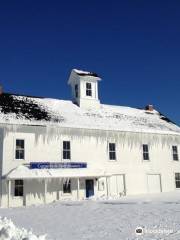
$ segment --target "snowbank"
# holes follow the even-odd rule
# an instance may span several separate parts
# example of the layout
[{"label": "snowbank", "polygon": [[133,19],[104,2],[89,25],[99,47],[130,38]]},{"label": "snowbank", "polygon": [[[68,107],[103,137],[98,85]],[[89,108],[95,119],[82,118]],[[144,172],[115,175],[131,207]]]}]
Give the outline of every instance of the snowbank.
[{"label": "snowbank", "polygon": [[22,228],[22,229],[16,227],[11,220],[9,220],[6,218],[0,218],[0,240],[44,240],[47,238],[44,236],[38,236],[34,235],[31,231],[27,231],[27,230]]}]

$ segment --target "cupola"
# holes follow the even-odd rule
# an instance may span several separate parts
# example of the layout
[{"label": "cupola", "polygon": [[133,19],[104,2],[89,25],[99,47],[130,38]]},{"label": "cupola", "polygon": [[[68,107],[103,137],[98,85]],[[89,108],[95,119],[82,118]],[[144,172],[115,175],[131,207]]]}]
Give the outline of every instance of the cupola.
[{"label": "cupola", "polygon": [[102,79],[95,73],[90,72],[74,69],[71,72],[68,82],[68,83],[71,87],[72,93],[72,101],[80,107],[85,108],[96,108],[100,106],[100,103],[98,95],[98,82]]}]

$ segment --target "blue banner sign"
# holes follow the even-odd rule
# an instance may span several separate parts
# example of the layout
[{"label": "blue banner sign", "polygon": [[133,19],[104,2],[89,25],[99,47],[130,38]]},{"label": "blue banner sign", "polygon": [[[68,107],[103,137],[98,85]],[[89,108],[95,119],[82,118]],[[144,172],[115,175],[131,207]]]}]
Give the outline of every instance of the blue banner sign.
[{"label": "blue banner sign", "polygon": [[30,169],[55,169],[64,168],[62,169],[67,168],[87,168],[87,163],[83,162],[31,162],[30,165]]}]

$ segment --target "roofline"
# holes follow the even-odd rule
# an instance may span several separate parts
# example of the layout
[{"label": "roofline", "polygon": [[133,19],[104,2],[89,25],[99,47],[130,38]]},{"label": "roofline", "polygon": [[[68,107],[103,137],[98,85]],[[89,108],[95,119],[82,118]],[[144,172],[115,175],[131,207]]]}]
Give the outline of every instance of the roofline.
[{"label": "roofline", "polygon": [[85,75],[82,75],[78,74],[75,70],[77,69],[72,69],[72,70],[69,77],[68,82],[68,84],[72,84],[71,83],[73,77],[83,78],[84,80],[88,79],[87,80],[97,81],[101,81],[102,79],[96,74],[98,76],[87,75],[89,74]]},{"label": "roofline", "polygon": [[[33,98],[41,99],[45,99],[47,97],[38,96],[28,95],[16,93],[4,92],[3,91],[2,96],[4,94],[9,95],[22,97]],[[52,99],[54,99],[53,97]]]},{"label": "roofline", "polygon": [[136,131],[128,130],[130,131],[125,130],[113,129],[115,130],[110,129],[106,129],[94,128],[90,129],[90,128],[70,127],[66,126],[61,126],[57,124],[53,124],[49,126],[45,125],[29,124],[24,124],[26,123],[21,124],[13,123],[1,123],[0,121],[0,125],[7,125],[16,126],[18,125],[20,127],[41,127],[46,128],[46,127],[50,128],[67,129],[77,130],[92,131],[112,132],[125,133],[143,134],[147,134],[152,135],[152,134],[156,135],[179,136],[180,138],[180,132],[170,131],[164,131],[164,132],[159,130],[159,131],[157,130],[156,132],[150,131],[152,132],[144,131]]}]

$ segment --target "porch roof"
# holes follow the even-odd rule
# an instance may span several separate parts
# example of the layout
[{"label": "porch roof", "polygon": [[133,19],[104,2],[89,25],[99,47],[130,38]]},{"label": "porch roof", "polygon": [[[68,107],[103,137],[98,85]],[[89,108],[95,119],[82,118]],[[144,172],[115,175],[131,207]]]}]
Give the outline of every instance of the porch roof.
[{"label": "porch roof", "polygon": [[21,165],[14,169],[5,176],[5,178],[10,180],[17,179],[41,179],[60,178],[76,178],[95,177],[99,177],[108,176],[106,172],[102,170],[98,169],[31,169],[27,166]]}]

